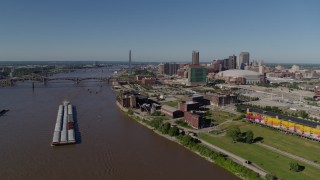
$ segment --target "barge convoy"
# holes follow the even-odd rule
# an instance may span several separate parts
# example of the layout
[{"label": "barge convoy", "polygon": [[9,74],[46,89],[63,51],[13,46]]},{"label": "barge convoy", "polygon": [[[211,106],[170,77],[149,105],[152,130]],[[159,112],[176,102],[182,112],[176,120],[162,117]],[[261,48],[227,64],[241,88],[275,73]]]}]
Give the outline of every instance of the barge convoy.
[{"label": "barge convoy", "polygon": [[73,106],[70,104],[71,103],[66,101],[62,104],[64,105],[59,105],[58,113],[54,131],[53,136],[52,145],[57,145],[72,144],[76,143],[75,136],[74,124],[73,113]]}]

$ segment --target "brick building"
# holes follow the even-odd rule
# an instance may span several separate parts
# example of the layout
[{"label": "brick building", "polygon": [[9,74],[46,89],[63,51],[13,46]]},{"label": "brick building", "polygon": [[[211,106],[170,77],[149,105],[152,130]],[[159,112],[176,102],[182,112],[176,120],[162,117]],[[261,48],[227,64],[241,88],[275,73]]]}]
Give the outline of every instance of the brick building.
[{"label": "brick building", "polygon": [[161,113],[162,113],[173,118],[177,118],[185,116],[184,115],[184,111],[183,113],[180,109],[179,111],[178,109],[167,105],[163,105],[161,108]]},{"label": "brick building", "polygon": [[201,128],[203,123],[202,124],[203,119],[202,116],[201,116],[197,114],[195,114],[191,112],[184,112],[184,118],[185,122],[186,122],[191,126],[197,129],[200,129]]},{"label": "brick building", "polygon": [[237,96],[230,94],[224,94],[217,93],[210,95],[211,103],[212,105],[219,106],[224,106],[229,104],[236,103],[237,101]]},{"label": "brick building", "polygon": [[200,103],[191,101],[185,102],[187,101],[181,101],[183,102],[179,103],[178,107],[180,108],[178,109],[184,112],[186,111],[197,110],[199,109],[199,104]]}]

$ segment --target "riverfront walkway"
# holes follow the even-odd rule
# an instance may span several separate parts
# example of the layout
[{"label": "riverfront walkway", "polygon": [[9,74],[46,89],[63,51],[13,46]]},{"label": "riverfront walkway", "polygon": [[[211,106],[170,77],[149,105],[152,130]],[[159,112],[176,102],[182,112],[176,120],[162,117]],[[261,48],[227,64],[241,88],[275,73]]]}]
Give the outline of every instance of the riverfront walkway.
[{"label": "riverfront walkway", "polygon": [[[252,163],[248,164],[248,160],[245,159],[232,153],[225,150],[209,143],[195,136],[191,135],[192,137],[193,138],[199,140],[202,144],[206,146],[212,150],[228,156],[228,158],[229,158],[235,162],[244,166],[259,174],[260,176],[264,177],[269,173],[265,171],[257,165],[251,162]],[[192,132],[197,133],[200,131],[198,130],[191,129],[183,127],[182,127],[178,125],[179,129],[183,129],[186,132]],[[166,121],[172,124],[177,125],[174,121],[174,119],[173,119]]]},{"label": "riverfront walkway", "polygon": [[213,150],[221,153],[228,156],[230,159],[246,167],[259,174],[260,176],[265,177],[267,174],[268,173],[261,168],[256,165],[257,164],[252,163],[248,164],[248,160],[241,158],[241,157],[229,152],[225,150],[200,139],[194,136],[192,136],[193,138],[198,140],[203,144]]}]

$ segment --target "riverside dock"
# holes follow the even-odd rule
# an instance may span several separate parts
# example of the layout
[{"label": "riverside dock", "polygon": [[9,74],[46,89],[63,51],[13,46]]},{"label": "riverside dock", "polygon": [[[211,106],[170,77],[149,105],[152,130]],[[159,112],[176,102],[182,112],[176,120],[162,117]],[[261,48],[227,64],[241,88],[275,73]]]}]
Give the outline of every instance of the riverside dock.
[{"label": "riverside dock", "polygon": [[59,105],[56,122],[53,135],[52,144],[53,145],[57,145],[72,144],[76,143],[75,136],[73,110],[73,106],[70,104],[71,103],[66,101],[62,104],[64,105]]}]

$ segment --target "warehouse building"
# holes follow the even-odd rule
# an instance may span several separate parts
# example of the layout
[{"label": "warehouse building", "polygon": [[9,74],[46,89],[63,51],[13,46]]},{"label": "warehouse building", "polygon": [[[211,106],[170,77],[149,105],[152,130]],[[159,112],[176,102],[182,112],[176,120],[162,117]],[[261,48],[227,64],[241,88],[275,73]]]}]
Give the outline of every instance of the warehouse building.
[{"label": "warehouse building", "polygon": [[184,111],[183,113],[180,109],[179,111],[178,109],[167,105],[163,105],[161,108],[161,113],[162,113],[173,118],[179,118],[184,116]]},{"label": "warehouse building", "polygon": [[179,103],[178,107],[180,108],[178,109],[184,112],[186,111],[197,110],[199,109],[199,103],[197,102],[189,101],[185,102],[187,101],[181,101],[183,102]]},{"label": "warehouse building", "polygon": [[237,103],[237,96],[236,96],[232,94],[225,94],[219,93],[215,93],[207,96],[210,98],[210,101],[212,105],[220,107],[223,106],[235,103]]}]

